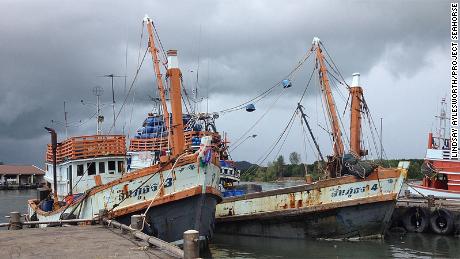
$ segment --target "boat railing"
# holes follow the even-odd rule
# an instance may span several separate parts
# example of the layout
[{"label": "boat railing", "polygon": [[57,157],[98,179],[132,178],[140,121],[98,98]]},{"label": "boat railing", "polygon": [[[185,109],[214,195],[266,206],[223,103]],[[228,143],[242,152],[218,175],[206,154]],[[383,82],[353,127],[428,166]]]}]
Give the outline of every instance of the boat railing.
[{"label": "boat railing", "polygon": [[[165,135],[165,137],[158,138],[136,139],[131,139],[130,142],[129,151],[153,151],[166,150],[168,147],[168,139]],[[220,143],[220,137],[218,133],[203,131],[188,131],[184,133],[186,146],[188,148],[192,146],[192,138],[196,137],[213,136],[213,143]]]},{"label": "boat railing", "polygon": [[[56,152],[57,162],[62,162],[68,160],[91,158],[103,156],[119,156],[127,154],[126,153],[125,135],[90,135],[86,136],[72,137],[62,142],[58,143]],[[48,143],[46,155],[46,161],[52,162],[52,152],[51,145]]]},{"label": "boat railing", "polygon": [[442,149],[427,149],[426,158],[429,159],[450,159],[450,150]]}]

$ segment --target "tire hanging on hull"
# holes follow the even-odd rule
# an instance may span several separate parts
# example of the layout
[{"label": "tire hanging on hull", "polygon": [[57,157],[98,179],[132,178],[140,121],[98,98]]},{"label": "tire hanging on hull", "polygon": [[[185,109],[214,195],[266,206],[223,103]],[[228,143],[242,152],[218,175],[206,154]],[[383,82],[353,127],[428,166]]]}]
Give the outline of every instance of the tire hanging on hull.
[{"label": "tire hanging on hull", "polygon": [[441,235],[447,235],[453,232],[454,230],[454,219],[452,215],[448,210],[444,209],[440,209],[436,210],[431,213],[430,222],[430,226],[433,231],[434,232]]},{"label": "tire hanging on hull", "polygon": [[403,224],[407,231],[421,233],[427,231],[429,224],[430,220],[429,215],[429,211],[423,208],[410,208],[404,215],[403,220]]}]

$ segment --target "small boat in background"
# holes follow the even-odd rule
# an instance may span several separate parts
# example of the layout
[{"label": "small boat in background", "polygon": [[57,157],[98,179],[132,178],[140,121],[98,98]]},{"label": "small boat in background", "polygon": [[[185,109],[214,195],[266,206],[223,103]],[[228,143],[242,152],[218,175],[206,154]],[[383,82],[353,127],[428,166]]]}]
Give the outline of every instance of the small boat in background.
[{"label": "small boat in background", "polygon": [[430,132],[428,136],[428,145],[424,162],[422,166],[422,172],[424,175],[421,185],[410,185],[408,189],[413,196],[425,196],[432,195],[436,198],[455,199],[460,199],[460,160],[450,159],[450,137],[448,136],[447,127],[449,120],[446,114],[447,103],[445,97],[441,101],[440,114],[436,117],[439,123],[436,133]]}]

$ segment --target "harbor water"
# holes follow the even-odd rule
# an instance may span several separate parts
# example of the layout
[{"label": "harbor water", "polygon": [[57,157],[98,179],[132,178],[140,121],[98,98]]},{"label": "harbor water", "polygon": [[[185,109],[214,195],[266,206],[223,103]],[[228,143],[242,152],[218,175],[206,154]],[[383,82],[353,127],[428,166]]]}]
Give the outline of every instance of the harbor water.
[{"label": "harbor water", "polygon": [[[212,258],[460,258],[460,238],[451,236],[442,236],[430,234],[417,234],[409,233],[405,234],[397,233],[392,233],[383,240],[365,241],[334,241],[304,240],[269,238],[222,235],[215,235],[208,253],[205,257]],[[27,199],[36,197],[35,190],[13,190],[3,191],[0,191],[0,215],[2,219],[0,222],[5,222],[8,220],[3,217],[13,211],[20,211],[25,214]],[[264,190],[285,186],[287,185],[280,183],[268,184],[263,183]]]}]

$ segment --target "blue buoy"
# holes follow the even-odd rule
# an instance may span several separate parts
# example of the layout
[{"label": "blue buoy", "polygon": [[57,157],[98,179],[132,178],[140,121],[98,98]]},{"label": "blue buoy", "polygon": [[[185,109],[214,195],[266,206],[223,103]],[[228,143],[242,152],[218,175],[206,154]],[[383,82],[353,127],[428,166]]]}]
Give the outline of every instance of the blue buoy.
[{"label": "blue buoy", "polygon": [[42,207],[41,209],[46,212],[52,211],[53,210],[53,206],[54,200],[50,199],[48,200],[44,200],[41,205]]},{"label": "blue buoy", "polygon": [[290,80],[286,79],[282,80],[283,89],[284,88],[288,88],[292,86],[292,84]]},{"label": "blue buoy", "polygon": [[246,111],[248,112],[252,112],[256,110],[255,106],[253,105],[255,104],[248,104],[246,107]]}]

